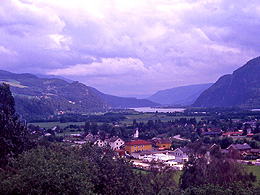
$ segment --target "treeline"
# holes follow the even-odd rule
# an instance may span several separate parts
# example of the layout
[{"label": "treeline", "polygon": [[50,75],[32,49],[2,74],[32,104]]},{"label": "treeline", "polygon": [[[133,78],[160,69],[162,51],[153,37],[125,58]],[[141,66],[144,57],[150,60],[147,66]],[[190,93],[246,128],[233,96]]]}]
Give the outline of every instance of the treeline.
[{"label": "treeline", "polygon": [[252,108],[240,107],[213,107],[211,108],[190,108],[186,109],[183,113],[184,116],[204,116],[204,118],[210,118],[223,119],[230,118],[235,119],[239,119],[243,121],[246,121],[254,119],[260,119],[260,111],[258,110],[252,110]]},{"label": "treeline", "polygon": [[93,121],[107,123],[117,122],[122,120],[126,119],[125,115],[121,113],[104,113],[106,114],[96,115],[89,115],[75,114],[71,114],[63,115],[60,117],[60,121],[61,123],[70,122],[78,122]]},{"label": "treeline", "polygon": [[54,115],[50,117],[31,118],[28,122],[59,122],[63,123],[72,122],[78,122],[93,121],[107,123],[111,123],[120,121],[126,119],[125,115],[123,113],[109,112],[108,113],[96,115],[94,114],[70,114]]}]

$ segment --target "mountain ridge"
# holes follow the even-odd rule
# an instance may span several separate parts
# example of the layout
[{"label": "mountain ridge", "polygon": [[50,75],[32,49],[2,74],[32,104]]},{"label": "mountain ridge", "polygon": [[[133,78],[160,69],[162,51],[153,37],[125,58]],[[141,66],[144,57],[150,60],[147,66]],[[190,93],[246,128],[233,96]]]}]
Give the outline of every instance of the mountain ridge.
[{"label": "mountain ridge", "polygon": [[46,115],[44,116],[66,113],[82,113],[113,108],[123,108],[147,106],[155,106],[159,105],[148,100],[139,100],[135,98],[125,98],[104,94],[96,89],[76,81],[70,83],[60,78],[41,78],[29,73],[25,73],[17,74],[2,70],[0,70],[0,82],[4,82],[10,85],[10,88],[14,96],[16,103],[16,109],[18,113],[24,116],[29,115]]},{"label": "mountain ridge", "polygon": [[237,69],[231,74],[224,75],[217,80],[210,88],[203,92],[193,104],[194,107],[230,107],[234,106],[251,107],[260,107],[260,57],[257,57],[248,61],[245,65]]},{"label": "mountain ridge", "polygon": [[210,87],[213,83],[207,83],[203,84],[198,84],[182,86],[172,88],[158,91],[154,94],[148,98],[150,100],[154,102],[159,103],[163,105],[174,106],[184,106],[191,105],[199,96],[203,91]]}]

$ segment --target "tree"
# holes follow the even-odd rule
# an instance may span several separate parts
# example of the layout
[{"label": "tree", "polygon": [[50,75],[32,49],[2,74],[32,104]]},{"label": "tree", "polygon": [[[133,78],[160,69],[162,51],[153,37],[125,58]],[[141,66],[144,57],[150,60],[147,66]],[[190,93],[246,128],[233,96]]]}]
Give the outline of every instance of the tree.
[{"label": "tree", "polygon": [[7,164],[8,160],[13,158],[24,151],[30,149],[36,145],[34,141],[30,138],[31,136],[25,127],[23,127],[15,114],[15,103],[9,85],[4,84],[0,84],[0,157],[1,155],[0,162],[0,167],[4,167]]},{"label": "tree", "polygon": [[92,147],[94,145],[86,144],[81,148],[77,147],[73,147],[63,144],[52,143],[50,146],[45,147],[41,147],[25,152],[9,164],[10,166],[9,171],[0,172],[0,191],[4,194],[141,194],[139,189],[141,184],[138,181],[137,175],[133,170],[132,164],[126,159],[115,156],[114,152],[108,148]]},{"label": "tree", "polygon": [[152,129],[154,125],[154,121],[152,120],[148,120],[147,125],[149,130],[151,130],[151,127]]},{"label": "tree", "polygon": [[90,122],[88,121],[85,122],[84,130],[85,134],[88,134],[90,130]]},{"label": "tree", "polygon": [[152,160],[151,165],[149,171],[144,174],[140,173],[139,174],[139,183],[143,185],[140,186],[141,194],[150,194],[152,195],[163,194],[163,191],[168,188],[176,188],[175,175],[176,171],[171,168],[160,163],[158,163]]},{"label": "tree", "polygon": [[13,116],[15,114],[15,110],[14,105],[15,107],[15,102],[11,92],[10,90],[10,86],[4,83],[2,84],[0,84],[0,109],[1,113],[5,115],[6,116]]},{"label": "tree", "polygon": [[97,135],[98,131],[98,126],[97,122],[91,122],[90,129],[91,129],[91,133],[94,135]]},{"label": "tree", "polygon": [[133,128],[134,128],[138,127],[138,123],[137,123],[136,119],[133,119]]},{"label": "tree", "polygon": [[0,191],[5,194],[91,194],[94,187],[93,183],[91,181],[92,177],[90,164],[86,161],[83,160],[77,148],[69,147],[64,147],[64,146],[55,144],[50,147],[39,147],[36,149],[31,150],[24,153],[11,163],[12,169],[17,171],[15,173],[9,172],[2,177],[0,183]]},{"label": "tree", "polygon": [[232,183],[241,182],[245,186],[252,186],[252,183],[256,181],[256,177],[252,173],[248,174],[245,168],[240,164],[234,161],[219,157],[217,159],[212,155],[210,161],[204,157],[198,158],[191,158],[185,165],[180,180],[180,186],[183,190],[192,186],[194,187],[198,187],[202,185],[210,184],[229,187],[234,184]]},{"label": "tree", "polygon": [[221,139],[220,144],[222,149],[225,149],[232,144],[233,144],[233,139],[230,137],[223,137],[225,138]]}]

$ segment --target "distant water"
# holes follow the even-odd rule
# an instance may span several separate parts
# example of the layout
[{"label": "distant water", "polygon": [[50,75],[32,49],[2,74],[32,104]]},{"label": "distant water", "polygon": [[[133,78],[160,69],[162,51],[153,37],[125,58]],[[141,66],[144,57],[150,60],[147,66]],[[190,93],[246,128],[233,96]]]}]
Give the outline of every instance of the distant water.
[{"label": "distant water", "polygon": [[260,110],[260,109],[251,109],[251,111],[259,112]]},{"label": "distant water", "polygon": [[186,109],[182,108],[158,108],[144,107],[141,107],[137,108],[130,108],[133,109],[136,111],[141,112],[160,112],[164,113],[171,112],[182,112]]}]

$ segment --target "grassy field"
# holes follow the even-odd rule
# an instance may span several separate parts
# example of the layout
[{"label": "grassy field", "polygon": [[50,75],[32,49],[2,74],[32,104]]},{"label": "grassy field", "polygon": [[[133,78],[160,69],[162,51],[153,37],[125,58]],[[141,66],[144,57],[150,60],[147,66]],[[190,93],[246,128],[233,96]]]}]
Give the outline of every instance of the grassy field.
[{"label": "grassy field", "polygon": [[[147,123],[149,119],[150,120],[159,120],[159,118],[162,122],[166,122],[172,120],[183,118],[194,118],[194,117],[186,116],[167,116],[167,114],[163,113],[156,113],[158,114],[152,113],[141,113],[143,114],[138,114],[126,115],[126,119],[120,122],[120,123],[128,125],[132,124],[132,123],[135,118],[137,122],[142,122]],[[197,122],[200,121],[203,116],[196,116],[195,119],[196,117]]]},{"label": "grassy field", "polygon": [[[248,167],[248,173],[253,172],[254,175],[257,176],[257,180],[259,180],[255,183],[257,186],[260,180],[260,166],[249,166],[248,164],[247,169]],[[179,185],[179,180],[182,173],[182,171],[176,171],[175,180],[176,184]],[[145,170],[141,170],[137,169],[134,171],[139,172],[146,173],[146,171]]]},{"label": "grassy field", "polygon": [[[175,121],[173,120],[183,118],[186,116],[167,116],[167,114],[163,113],[156,113],[158,114],[152,113],[144,113],[140,114],[135,114],[125,115],[127,119],[120,121],[120,124],[132,125],[133,123],[133,121],[135,118],[138,123],[141,122],[147,123],[149,120],[153,120],[153,121],[157,120],[161,120],[162,122],[166,122],[171,120]],[[72,124],[72,125],[76,125],[81,126],[85,124],[84,122],[73,122],[61,123],[58,121],[56,122],[41,122],[29,123],[40,127],[42,128],[49,129],[57,125],[58,125],[62,128]],[[200,121],[203,116],[197,116],[195,117],[197,121]],[[189,116],[188,116],[185,118],[194,118]],[[101,125],[103,123],[98,123],[98,125]]]},{"label": "grassy field", "polygon": [[178,170],[177,172],[176,170],[175,181],[178,187],[179,183],[179,180],[182,173],[182,171]]},{"label": "grassy field", "polygon": [[[178,171],[180,170],[176,171],[175,177],[174,177],[177,187],[179,184],[179,180],[182,173],[182,171]],[[134,168],[133,170],[138,173],[140,173],[144,174],[148,173],[148,171],[140,169]]]},{"label": "grassy field", "polygon": [[22,88],[27,88],[27,86],[20,85],[20,82],[14,80],[10,80],[8,81],[0,81],[0,83],[5,83],[11,86]]},{"label": "grassy field", "polygon": [[257,180],[260,181],[260,166],[249,166],[248,164],[247,169],[248,167],[248,173],[252,172],[256,177],[257,175]]}]

